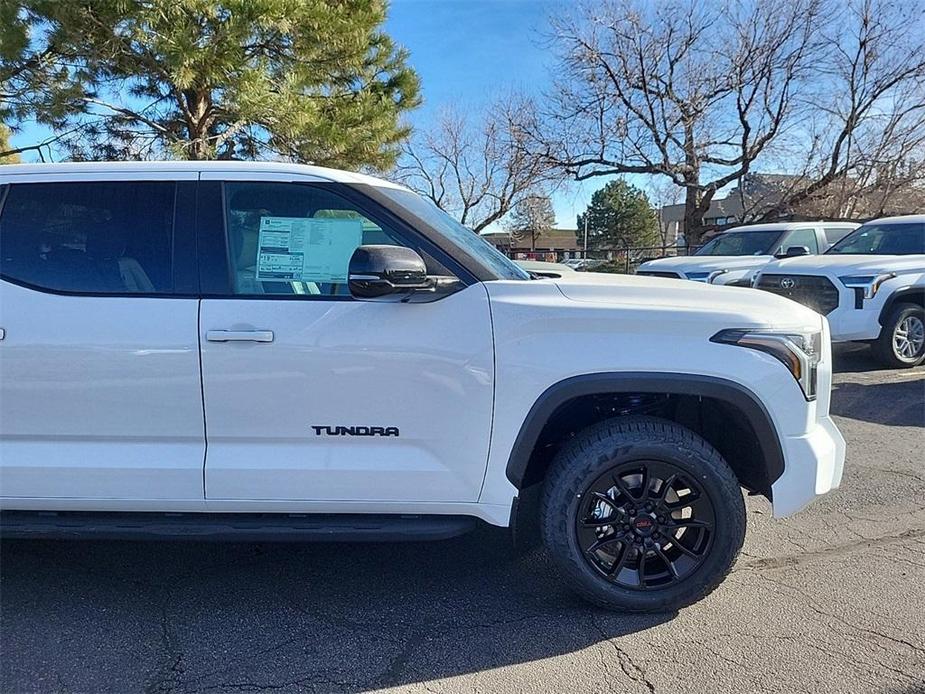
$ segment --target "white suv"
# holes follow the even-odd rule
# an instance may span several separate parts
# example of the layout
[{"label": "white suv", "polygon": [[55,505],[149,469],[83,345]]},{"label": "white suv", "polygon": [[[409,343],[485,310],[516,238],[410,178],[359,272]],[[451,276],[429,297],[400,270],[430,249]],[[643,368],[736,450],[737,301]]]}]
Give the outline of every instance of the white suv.
[{"label": "white suv", "polygon": [[754,286],[795,300],[816,310],[827,317],[834,341],[866,341],[871,343],[874,353],[885,365],[896,368],[913,367],[925,361],[925,215],[876,219],[867,223],[837,243],[822,256],[786,259],[768,264],[753,278]]},{"label": "white suv", "polygon": [[826,222],[818,221],[758,224],[735,227],[716,236],[691,255],[662,258],[648,261],[639,266],[636,274],[690,280],[714,284],[737,286],[748,286],[752,275],[759,269],[779,256],[792,255],[815,255],[825,250],[860,225],[849,222]]},{"label": "white suv", "polygon": [[403,539],[447,537],[470,528],[475,519],[524,532],[535,526],[571,585],[597,604],[627,610],[664,610],[688,604],[708,594],[728,572],[743,542],[746,519],[741,488],[772,498],[775,515],[788,515],[840,484],[845,445],[829,414],[831,363],[827,322],[810,309],[770,294],[651,278],[596,275],[534,280],[490,245],[408,189],[365,176],[298,165],[184,162],[5,166],[0,169],[0,477],[3,534],[12,537],[228,537],[248,539]]}]

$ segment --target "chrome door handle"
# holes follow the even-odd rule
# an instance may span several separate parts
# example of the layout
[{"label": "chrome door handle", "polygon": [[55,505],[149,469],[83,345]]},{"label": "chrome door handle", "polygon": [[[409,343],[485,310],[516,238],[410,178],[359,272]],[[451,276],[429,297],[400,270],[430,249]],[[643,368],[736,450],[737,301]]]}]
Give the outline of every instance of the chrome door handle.
[{"label": "chrome door handle", "polygon": [[268,343],[274,341],[274,335],[273,331],[267,330],[210,330],[206,332],[206,340],[214,342],[230,342],[235,341]]}]

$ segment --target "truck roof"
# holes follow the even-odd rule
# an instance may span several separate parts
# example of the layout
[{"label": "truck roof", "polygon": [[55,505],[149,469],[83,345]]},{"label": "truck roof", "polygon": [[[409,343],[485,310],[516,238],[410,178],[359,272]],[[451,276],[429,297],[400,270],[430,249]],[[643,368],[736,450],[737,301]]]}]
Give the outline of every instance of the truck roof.
[{"label": "truck roof", "polygon": [[870,220],[866,223],[888,224],[899,223],[925,223],[925,214],[920,214],[916,215],[907,215],[887,217],[877,218]]},{"label": "truck roof", "polygon": [[399,184],[366,174],[310,165],[281,162],[237,161],[138,161],[45,163],[4,165],[0,171],[1,176],[48,174],[107,173],[124,173],[128,176],[133,173],[158,171],[163,173],[172,172],[249,173],[269,173],[299,175],[322,181],[371,185],[380,187],[405,188]]},{"label": "truck roof", "polygon": [[719,233],[740,232],[783,231],[810,226],[815,226],[824,225],[830,227],[848,227],[853,228],[859,226],[858,222],[844,221],[805,220],[796,222],[778,222],[735,226]]}]

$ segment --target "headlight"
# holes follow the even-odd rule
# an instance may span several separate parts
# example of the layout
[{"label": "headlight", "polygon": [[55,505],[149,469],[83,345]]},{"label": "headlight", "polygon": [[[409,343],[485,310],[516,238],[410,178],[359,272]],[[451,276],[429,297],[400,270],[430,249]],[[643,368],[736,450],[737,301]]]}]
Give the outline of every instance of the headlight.
[{"label": "headlight", "polygon": [[880,286],[883,282],[896,276],[894,272],[876,275],[848,276],[839,277],[839,280],[848,288],[856,290],[862,290],[864,299],[870,299],[875,296]]},{"label": "headlight", "polygon": [[821,359],[822,349],[822,331],[801,333],[767,330],[728,329],[719,332],[711,338],[712,342],[735,345],[758,350],[767,353],[781,362],[791,373],[799,384],[807,400],[812,400],[816,398],[818,376],[818,365]]},{"label": "headlight", "polygon": [[721,270],[717,270],[710,273],[707,278],[707,283],[712,284],[721,276],[728,273],[728,270],[723,269]]},{"label": "headlight", "polygon": [[684,274],[687,279],[700,282],[706,282],[711,273],[709,272],[685,272]]}]

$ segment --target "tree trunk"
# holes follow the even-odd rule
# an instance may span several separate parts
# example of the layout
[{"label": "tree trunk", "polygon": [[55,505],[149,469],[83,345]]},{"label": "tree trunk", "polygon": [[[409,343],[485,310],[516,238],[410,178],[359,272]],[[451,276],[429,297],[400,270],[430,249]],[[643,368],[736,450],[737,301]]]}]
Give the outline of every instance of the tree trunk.
[{"label": "tree trunk", "polygon": [[685,171],[684,173],[685,199],[684,233],[688,248],[699,245],[703,233],[703,226],[702,191],[699,186],[700,172],[700,164],[696,153],[694,128],[690,119],[685,119],[684,129]]},{"label": "tree trunk", "polygon": [[699,245],[703,232],[703,221],[704,211],[702,208],[702,191],[693,185],[686,188],[685,200],[684,233],[686,242],[689,247]]},{"label": "tree trunk", "polygon": [[208,92],[204,91],[189,90],[184,93],[186,99],[189,116],[187,117],[188,141],[186,148],[188,157],[193,160],[203,160],[213,158],[212,149],[209,144],[208,137],[212,118],[209,114],[210,96]]}]

